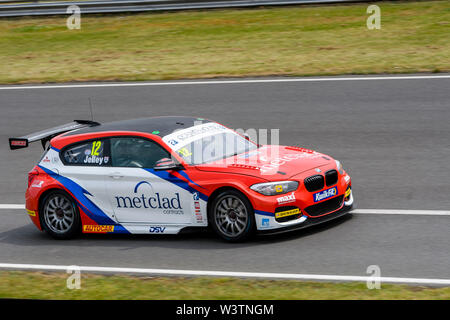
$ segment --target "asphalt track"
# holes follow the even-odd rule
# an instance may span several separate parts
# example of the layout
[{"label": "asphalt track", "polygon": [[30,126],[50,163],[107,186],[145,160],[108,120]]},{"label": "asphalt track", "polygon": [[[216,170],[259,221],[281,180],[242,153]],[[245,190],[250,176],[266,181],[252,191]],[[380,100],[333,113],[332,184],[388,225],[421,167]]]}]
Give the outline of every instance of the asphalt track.
[{"label": "asphalt track", "polygon": [[[265,81],[178,83],[154,85],[98,86],[4,89],[0,87],[0,144],[0,204],[22,204],[27,174],[43,152],[37,143],[26,150],[8,151],[7,137],[21,135],[81,118],[90,118],[88,98],[92,98],[95,119],[100,122],[157,115],[192,115],[216,120],[233,128],[280,128],[280,144],[298,144],[330,155],[342,161],[352,177],[357,209],[449,210],[450,206],[450,78],[396,79],[366,80],[362,79],[314,81],[310,78],[299,81]],[[197,233],[179,236],[117,236],[87,235],[73,241],[56,241],[37,231],[22,210],[0,209],[0,262],[175,269],[349,275],[366,275],[367,265],[379,265],[383,276],[450,279],[450,216],[418,215],[354,214],[340,220],[307,230],[276,236],[260,237],[243,244],[225,244],[209,233]]]}]

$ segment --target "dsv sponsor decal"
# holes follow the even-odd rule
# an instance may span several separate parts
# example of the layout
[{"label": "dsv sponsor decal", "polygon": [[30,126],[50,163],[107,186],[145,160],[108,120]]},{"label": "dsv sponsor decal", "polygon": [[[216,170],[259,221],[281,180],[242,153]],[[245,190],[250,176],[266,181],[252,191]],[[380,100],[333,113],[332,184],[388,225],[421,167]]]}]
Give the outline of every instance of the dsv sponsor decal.
[{"label": "dsv sponsor decal", "polygon": [[316,202],[324,200],[334,196],[337,194],[337,187],[334,187],[320,192],[318,192],[313,195],[314,198],[314,202]]},{"label": "dsv sponsor decal", "polygon": [[[153,192],[153,187],[148,181],[142,181],[135,185],[134,192],[135,196],[115,196],[116,204],[116,208],[133,209],[157,209],[162,210],[162,214],[184,214],[181,203],[179,193],[174,193],[172,197],[163,196],[158,192]],[[152,194],[146,194],[144,193],[138,194],[139,187],[144,184],[148,185],[151,188]]]},{"label": "dsv sponsor decal", "polygon": [[164,232],[166,228],[164,227],[150,227],[149,229],[149,233],[164,233]]}]

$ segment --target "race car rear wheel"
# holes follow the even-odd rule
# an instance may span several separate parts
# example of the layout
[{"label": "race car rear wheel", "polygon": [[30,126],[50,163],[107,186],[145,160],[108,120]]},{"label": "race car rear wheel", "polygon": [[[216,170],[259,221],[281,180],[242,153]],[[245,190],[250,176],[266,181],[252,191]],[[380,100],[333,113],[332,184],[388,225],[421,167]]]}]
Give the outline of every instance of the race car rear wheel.
[{"label": "race car rear wheel", "polygon": [[210,224],[215,232],[226,241],[237,242],[245,240],[253,233],[255,226],[254,211],[248,199],[240,192],[233,190],[227,190],[216,196],[210,207]]},{"label": "race car rear wheel", "polygon": [[42,202],[41,211],[41,222],[44,230],[56,239],[68,239],[72,238],[80,232],[80,218],[78,208],[70,195],[63,191],[52,191],[46,196]]}]

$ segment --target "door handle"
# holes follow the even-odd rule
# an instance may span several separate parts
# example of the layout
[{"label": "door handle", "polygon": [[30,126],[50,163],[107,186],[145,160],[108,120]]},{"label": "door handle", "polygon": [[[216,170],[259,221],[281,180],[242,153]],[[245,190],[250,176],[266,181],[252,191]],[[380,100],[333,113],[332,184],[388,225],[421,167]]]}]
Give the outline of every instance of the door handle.
[{"label": "door handle", "polygon": [[108,176],[114,179],[119,179],[124,177],[121,173],[115,172],[116,173],[112,173]]}]

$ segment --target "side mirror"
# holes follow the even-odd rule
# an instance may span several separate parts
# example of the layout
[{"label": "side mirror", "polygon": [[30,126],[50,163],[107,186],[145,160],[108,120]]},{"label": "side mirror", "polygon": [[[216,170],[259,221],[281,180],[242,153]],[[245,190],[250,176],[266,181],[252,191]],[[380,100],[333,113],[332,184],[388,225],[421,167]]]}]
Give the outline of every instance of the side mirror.
[{"label": "side mirror", "polygon": [[155,163],[155,165],[153,169],[156,171],[171,170],[178,170],[183,169],[182,165],[178,163],[177,163],[173,160],[168,158],[164,158],[159,160]]},{"label": "side mirror", "polygon": [[246,133],[243,134],[243,135],[246,140],[250,141],[250,136]]}]

